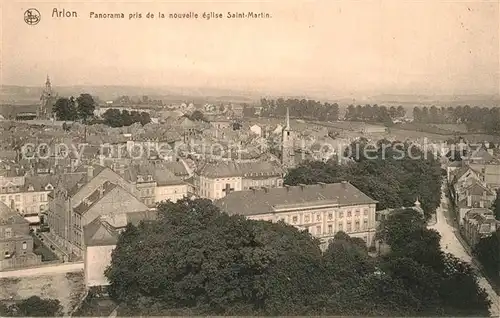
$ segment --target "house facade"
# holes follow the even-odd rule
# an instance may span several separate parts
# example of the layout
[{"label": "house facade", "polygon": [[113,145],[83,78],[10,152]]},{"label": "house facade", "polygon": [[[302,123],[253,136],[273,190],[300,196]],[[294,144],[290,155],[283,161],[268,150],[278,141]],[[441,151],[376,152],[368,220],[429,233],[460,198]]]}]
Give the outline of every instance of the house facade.
[{"label": "house facade", "polygon": [[481,239],[492,235],[500,226],[500,222],[496,220],[494,215],[492,211],[488,209],[480,208],[475,208],[468,211],[463,218],[461,229],[463,234],[465,238],[468,242],[471,247],[474,247]]},{"label": "house facade", "polygon": [[352,237],[357,237],[363,239],[369,247],[373,244],[376,227],[375,212],[377,202],[367,196],[348,182],[331,184],[301,185],[292,187],[255,189],[249,191],[233,192],[221,199],[215,201],[215,204],[230,215],[236,214],[243,215],[250,220],[261,220],[275,222],[281,221],[294,226],[301,230],[306,230],[314,236],[320,239],[322,243],[322,249],[326,247],[335,234],[341,231],[346,233]]},{"label": "house facade", "polygon": [[275,162],[269,161],[239,162],[230,161],[228,162],[220,161],[206,163],[196,172],[194,180],[194,185],[197,190],[197,195],[201,197],[213,200],[219,199],[225,196],[229,193],[237,191],[249,190],[252,188],[266,187],[273,188],[283,186],[283,177],[284,173],[279,164]]},{"label": "house facade", "polygon": [[33,254],[33,239],[30,235],[29,223],[23,217],[3,203],[0,202],[0,270],[35,265],[41,263],[41,256]]}]

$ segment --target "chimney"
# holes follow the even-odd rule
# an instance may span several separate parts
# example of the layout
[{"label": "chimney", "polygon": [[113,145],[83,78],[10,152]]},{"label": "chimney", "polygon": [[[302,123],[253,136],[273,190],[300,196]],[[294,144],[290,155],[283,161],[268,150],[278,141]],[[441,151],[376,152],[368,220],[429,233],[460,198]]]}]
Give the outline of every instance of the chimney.
[{"label": "chimney", "polygon": [[303,189],[307,186],[304,184],[299,184],[299,185],[301,188],[301,190],[305,190]]},{"label": "chimney", "polygon": [[323,188],[325,188],[326,184],[322,182],[318,182],[319,185]]},{"label": "chimney", "polygon": [[342,187],[345,188],[346,188],[347,182],[348,181],[343,180],[345,181],[341,181]]},{"label": "chimney", "polygon": [[87,168],[87,181],[90,182],[94,176],[94,167],[91,165],[90,164]]},{"label": "chimney", "polygon": [[263,186],[262,189],[266,192],[264,193],[268,193],[269,189],[267,187]]},{"label": "chimney", "polygon": [[251,190],[254,192],[252,193],[256,193],[256,189],[253,187],[251,187]]},{"label": "chimney", "polygon": [[290,186],[285,184],[284,187],[286,188],[287,192],[290,190]]}]

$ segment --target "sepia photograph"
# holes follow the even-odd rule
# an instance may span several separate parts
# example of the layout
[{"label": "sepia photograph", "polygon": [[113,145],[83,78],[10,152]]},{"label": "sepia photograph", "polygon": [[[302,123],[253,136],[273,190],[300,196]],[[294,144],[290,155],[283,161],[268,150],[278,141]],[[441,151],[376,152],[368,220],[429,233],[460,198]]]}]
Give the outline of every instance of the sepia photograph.
[{"label": "sepia photograph", "polygon": [[83,0],[0,0],[0,317],[294,316],[365,317],[500,317],[500,2],[496,0],[216,0]]}]

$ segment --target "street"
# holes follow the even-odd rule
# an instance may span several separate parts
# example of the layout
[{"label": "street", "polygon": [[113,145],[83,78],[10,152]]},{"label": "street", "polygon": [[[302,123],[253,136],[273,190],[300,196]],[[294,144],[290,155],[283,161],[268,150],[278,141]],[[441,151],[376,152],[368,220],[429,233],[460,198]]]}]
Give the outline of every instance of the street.
[{"label": "street", "polygon": [[0,278],[6,278],[8,277],[13,278],[18,277],[37,276],[48,275],[58,273],[78,272],[83,270],[84,266],[83,262],[75,262],[73,263],[65,263],[46,266],[42,266],[38,267],[21,269],[17,270],[5,271],[0,272]]},{"label": "street", "polygon": [[[447,220],[445,213],[447,210],[447,198],[442,191],[441,206],[436,210],[437,221],[435,225],[429,226],[429,228],[434,229],[441,235],[441,247],[444,252],[450,253],[464,261],[468,262],[472,264],[472,258],[458,239],[455,234],[456,229],[449,223],[453,222]],[[489,282],[477,270],[478,276],[478,282],[480,286],[485,289],[492,303],[490,309],[492,317],[500,317],[500,296],[496,294]]]}]

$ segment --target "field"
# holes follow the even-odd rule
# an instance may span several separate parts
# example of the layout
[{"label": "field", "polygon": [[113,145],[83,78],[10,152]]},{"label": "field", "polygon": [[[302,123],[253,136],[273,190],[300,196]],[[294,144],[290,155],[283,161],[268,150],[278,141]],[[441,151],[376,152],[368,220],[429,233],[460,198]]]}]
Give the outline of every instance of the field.
[{"label": "field", "polygon": [[4,278],[0,279],[0,300],[18,300],[25,299],[31,296],[36,295],[42,298],[49,298],[58,299],[63,307],[65,312],[70,312],[78,303],[84,292],[84,286],[83,271],[72,273],[61,273],[44,276],[35,276],[16,278]]}]

